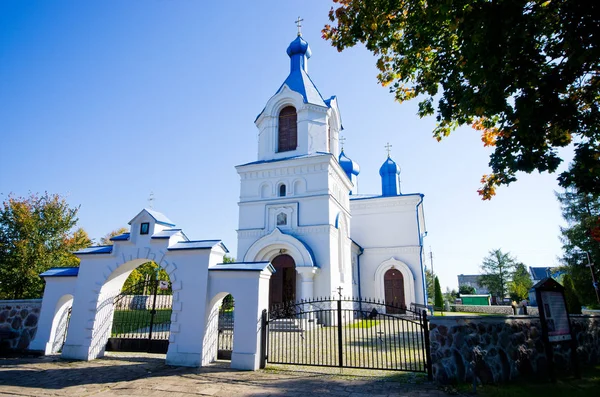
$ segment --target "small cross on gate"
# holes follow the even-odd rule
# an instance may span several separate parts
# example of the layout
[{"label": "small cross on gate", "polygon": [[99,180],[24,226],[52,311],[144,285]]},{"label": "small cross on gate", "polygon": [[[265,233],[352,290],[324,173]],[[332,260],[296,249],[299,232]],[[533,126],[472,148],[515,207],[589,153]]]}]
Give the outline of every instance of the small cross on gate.
[{"label": "small cross on gate", "polygon": [[342,296],[342,293],[343,287],[340,286],[336,289],[338,290],[339,297],[341,300]]},{"label": "small cross on gate", "polygon": [[344,144],[346,140],[346,138],[344,137],[340,137],[339,142],[340,140],[341,146],[341,150],[345,149],[344,148]]},{"label": "small cross on gate", "polygon": [[389,144],[389,141],[385,147],[387,151],[388,157],[390,157],[390,154],[392,145]]},{"label": "small cross on gate", "polygon": [[295,22],[297,26],[298,30],[298,36],[302,36],[301,29],[302,26],[301,23],[304,20],[300,18],[300,15],[297,20]]}]

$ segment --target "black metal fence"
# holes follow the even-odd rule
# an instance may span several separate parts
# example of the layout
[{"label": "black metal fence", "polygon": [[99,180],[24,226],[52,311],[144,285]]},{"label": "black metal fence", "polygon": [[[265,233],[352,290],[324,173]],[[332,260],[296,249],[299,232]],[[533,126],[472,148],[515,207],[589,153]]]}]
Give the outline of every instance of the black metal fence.
[{"label": "black metal fence", "polygon": [[234,310],[235,304],[232,295],[229,295],[224,298],[220,308],[219,307],[218,328],[218,351],[217,358],[220,359],[230,360],[233,348],[234,314]]},{"label": "black metal fence", "polygon": [[114,300],[114,310],[111,334],[105,350],[163,353],[167,353],[172,309],[172,290],[170,281],[154,280],[146,280],[122,291]]},{"label": "black metal fence", "polygon": [[429,339],[427,313],[394,306],[373,300],[341,298],[321,298],[285,304],[272,308],[270,312],[263,311],[263,365],[267,363],[338,367],[425,372],[431,379],[431,368],[429,356]]}]

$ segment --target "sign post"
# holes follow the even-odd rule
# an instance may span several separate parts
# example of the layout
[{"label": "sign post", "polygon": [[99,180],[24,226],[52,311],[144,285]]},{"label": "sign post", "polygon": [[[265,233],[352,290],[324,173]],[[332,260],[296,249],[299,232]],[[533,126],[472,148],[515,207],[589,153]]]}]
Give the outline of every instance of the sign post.
[{"label": "sign post", "polygon": [[551,278],[547,278],[534,285],[542,330],[542,334],[547,358],[549,375],[552,382],[556,381],[553,356],[553,343],[570,343],[571,351],[571,359],[576,377],[579,377],[579,370],[576,355],[576,341],[572,334],[571,326],[564,295],[564,287]]}]

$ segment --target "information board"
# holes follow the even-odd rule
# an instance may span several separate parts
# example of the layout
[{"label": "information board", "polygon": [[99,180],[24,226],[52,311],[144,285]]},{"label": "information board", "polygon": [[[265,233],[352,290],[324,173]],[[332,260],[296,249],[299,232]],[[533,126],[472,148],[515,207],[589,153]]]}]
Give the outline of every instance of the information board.
[{"label": "information board", "polygon": [[571,340],[570,326],[566,308],[562,292],[552,291],[541,291],[541,294],[546,323],[548,331],[548,338],[550,342],[555,342]]}]

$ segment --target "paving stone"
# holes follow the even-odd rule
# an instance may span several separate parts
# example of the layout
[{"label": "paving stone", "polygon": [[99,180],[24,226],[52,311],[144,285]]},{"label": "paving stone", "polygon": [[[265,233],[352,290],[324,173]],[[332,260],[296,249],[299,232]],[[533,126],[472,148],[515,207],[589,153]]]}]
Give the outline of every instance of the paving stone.
[{"label": "paving stone", "polygon": [[342,375],[338,373],[297,370],[280,370],[276,367],[254,372],[232,371],[224,361],[201,369],[166,366],[164,362],[164,355],[110,353],[105,358],[88,362],[60,360],[57,356],[34,358],[0,359],[0,396],[73,397],[103,397],[120,396],[153,397],[157,396],[178,397],[210,396],[221,397],[239,396],[342,397],[374,397],[387,396],[440,397],[446,395],[432,384],[421,380],[411,382],[415,377],[394,377],[393,382],[376,375],[376,371],[368,371],[365,376],[355,371],[350,375]]}]

